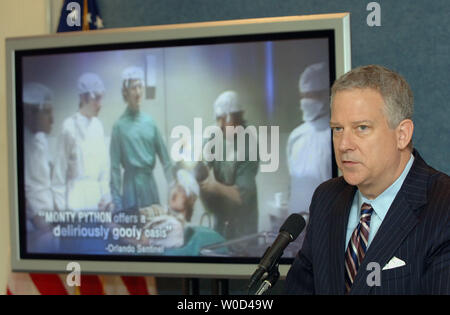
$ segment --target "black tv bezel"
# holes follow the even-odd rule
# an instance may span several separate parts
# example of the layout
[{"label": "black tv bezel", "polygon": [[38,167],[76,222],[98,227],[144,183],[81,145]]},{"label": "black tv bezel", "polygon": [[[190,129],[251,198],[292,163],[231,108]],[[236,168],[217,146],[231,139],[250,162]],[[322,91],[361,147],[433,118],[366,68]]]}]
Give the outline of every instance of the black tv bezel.
[{"label": "black tv bezel", "polygon": [[[336,76],[335,65],[335,37],[334,30],[330,30],[289,32],[268,34],[255,34],[214,37],[191,38],[187,39],[165,40],[127,43],[80,46],[23,50],[16,51],[15,59],[16,79],[16,120],[18,176],[19,228],[20,258],[24,259],[63,260],[77,261],[81,260],[86,261],[159,262],[214,263],[240,263],[251,264],[258,263],[260,257],[221,257],[199,256],[175,256],[153,255],[99,255],[77,254],[53,254],[31,253],[27,251],[26,215],[25,211],[26,207],[24,177],[24,159],[23,126],[22,94],[22,57],[74,53],[125,50],[205,45],[274,41],[281,40],[294,40],[328,38],[328,46],[330,77],[330,87]],[[332,167],[332,177],[337,177],[337,168],[334,157],[333,148],[331,159]],[[293,258],[281,258],[280,264],[292,264]]]}]

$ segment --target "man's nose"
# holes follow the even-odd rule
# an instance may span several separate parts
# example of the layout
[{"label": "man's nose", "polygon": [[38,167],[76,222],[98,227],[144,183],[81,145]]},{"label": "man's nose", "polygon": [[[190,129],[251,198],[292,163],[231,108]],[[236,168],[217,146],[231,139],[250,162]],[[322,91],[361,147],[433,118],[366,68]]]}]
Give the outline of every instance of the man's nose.
[{"label": "man's nose", "polygon": [[353,135],[351,132],[351,130],[344,130],[339,140],[339,143],[338,148],[341,152],[345,152],[349,150],[353,150],[354,148],[354,144]]}]

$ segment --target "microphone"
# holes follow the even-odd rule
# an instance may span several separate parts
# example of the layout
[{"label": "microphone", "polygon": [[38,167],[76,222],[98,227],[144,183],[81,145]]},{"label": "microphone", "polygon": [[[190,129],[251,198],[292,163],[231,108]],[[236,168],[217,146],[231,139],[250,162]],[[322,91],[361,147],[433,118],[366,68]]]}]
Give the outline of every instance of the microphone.
[{"label": "microphone", "polygon": [[303,217],[299,214],[294,213],[289,216],[280,228],[279,233],[272,246],[268,247],[262,258],[259,263],[257,269],[250,278],[250,282],[248,286],[248,291],[254,286],[256,282],[260,280],[264,273],[269,272],[276,264],[282,255],[284,251],[288,244],[296,239],[305,227],[306,223]]}]

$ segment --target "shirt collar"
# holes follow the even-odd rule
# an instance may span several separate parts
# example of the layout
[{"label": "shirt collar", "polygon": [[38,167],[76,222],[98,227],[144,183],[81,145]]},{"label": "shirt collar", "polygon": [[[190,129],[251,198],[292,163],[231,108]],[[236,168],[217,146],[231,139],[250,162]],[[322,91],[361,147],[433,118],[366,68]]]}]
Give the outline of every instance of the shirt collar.
[{"label": "shirt collar", "polygon": [[128,105],[125,111],[125,115],[132,118],[138,118],[140,115],[140,110],[136,111],[132,110]]},{"label": "shirt collar", "polygon": [[78,111],[76,114],[76,119],[83,127],[87,127],[90,123],[92,119],[85,116]]},{"label": "shirt collar", "polygon": [[405,179],[411,168],[414,161],[414,156],[411,154],[410,158],[403,171],[396,181],[378,196],[375,199],[371,200],[367,198],[358,190],[358,204],[360,210],[362,205],[364,203],[370,204],[378,217],[383,220],[402,185]]}]

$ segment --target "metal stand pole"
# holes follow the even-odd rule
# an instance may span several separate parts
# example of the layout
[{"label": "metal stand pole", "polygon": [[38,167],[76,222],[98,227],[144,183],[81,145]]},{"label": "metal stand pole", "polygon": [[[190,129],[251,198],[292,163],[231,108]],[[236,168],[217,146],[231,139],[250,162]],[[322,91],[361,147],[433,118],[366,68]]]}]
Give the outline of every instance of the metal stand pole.
[{"label": "metal stand pole", "polygon": [[262,295],[273,286],[274,286],[277,281],[278,280],[280,275],[278,267],[278,264],[274,266],[265,279],[264,279],[259,288],[256,292],[255,295]]},{"label": "metal stand pole", "polygon": [[215,295],[229,295],[229,280],[227,279],[215,279],[213,280],[212,281],[212,294]]},{"label": "metal stand pole", "polygon": [[199,295],[199,279],[197,278],[185,278],[183,281],[183,294],[186,295]]}]

